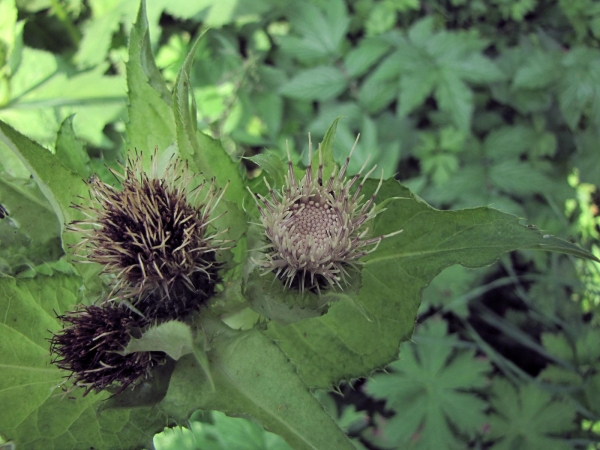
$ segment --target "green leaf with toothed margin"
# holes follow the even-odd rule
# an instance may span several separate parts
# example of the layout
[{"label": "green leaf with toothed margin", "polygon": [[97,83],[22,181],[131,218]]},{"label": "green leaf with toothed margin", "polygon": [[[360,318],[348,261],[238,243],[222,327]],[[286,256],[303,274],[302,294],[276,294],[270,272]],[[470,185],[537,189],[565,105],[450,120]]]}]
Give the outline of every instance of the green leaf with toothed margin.
[{"label": "green leaf with toothed margin", "polygon": [[190,161],[195,167],[196,171],[201,172],[205,178],[215,177],[217,187],[223,187],[229,182],[224,198],[233,202],[241,207],[248,196],[243,184],[239,165],[233,161],[223,148],[220,142],[197,129],[197,110],[194,97],[190,87],[190,73],[197,48],[204,34],[203,32],[195,41],[178,75],[173,93],[173,108],[175,120],[177,144],[180,155]]},{"label": "green leaf with toothed margin", "polygon": [[16,443],[17,447],[35,450],[62,449],[66,448],[106,450],[138,448],[151,442],[153,434],[165,425],[165,416],[156,409],[143,408],[97,412],[109,394],[96,395],[92,393],[82,399],[82,390],[76,390],[65,396],[58,387],[68,373],[57,368],[50,363],[48,338],[61,327],[56,315],[72,309],[80,300],[77,295],[82,283],[79,277],[56,274],[51,277],[39,275],[31,279],[17,280],[6,278],[0,279],[0,405],[0,435]]},{"label": "green leaf with toothed margin", "polygon": [[[129,43],[129,58],[127,64],[128,107],[127,144],[130,150],[136,149],[143,152],[152,152],[157,146],[160,155],[175,142],[176,138],[174,115],[171,107],[172,97],[157,67],[152,53],[148,29],[145,1],[141,3],[136,21],[131,31]],[[145,162],[149,169],[150,158],[146,158]]]},{"label": "green leaf with toothed margin", "polygon": [[[489,208],[479,208],[456,211],[442,211],[432,208],[395,180],[387,180],[383,185],[376,200],[381,203],[392,198],[386,205],[386,210],[376,217],[373,236],[383,235],[402,229],[402,233],[384,240],[376,251],[365,257],[362,272],[362,287],[356,298],[346,297],[331,305],[326,315],[286,325],[270,322],[265,334],[273,339],[296,367],[301,377],[310,388],[328,388],[343,380],[366,376],[376,369],[386,366],[397,358],[399,344],[412,334],[422,291],[443,268],[456,264],[473,268],[493,264],[503,253],[520,248],[562,252],[597,261],[591,254],[568,242],[542,233],[533,227],[521,225],[517,217]],[[364,191],[367,196],[375,190],[378,183],[368,179]]]},{"label": "green leaf with toothed margin", "polygon": [[80,177],[61,164],[55,156],[36,142],[24,136],[4,122],[0,121],[0,138],[21,160],[33,176],[40,189],[51,205],[59,220],[63,234],[63,246],[66,251],[65,238],[65,225],[79,217],[75,209],[69,207],[74,202],[80,203],[78,197],[86,195],[87,189],[85,184]]},{"label": "green leaf with toothed margin", "polygon": [[271,340],[256,330],[236,331],[226,326],[218,319],[212,318],[205,314],[194,324],[210,337],[210,349],[206,353],[215,388],[211,390],[210,383],[192,355],[183,356],[179,361],[172,376],[167,395],[159,406],[178,421],[186,421],[191,413],[197,409],[222,411],[230,416],[248,415],[259,421],[266,429],[281,435],[295,450],[340,449],[354,449],[353,445],[299,378],[295,368]]}]

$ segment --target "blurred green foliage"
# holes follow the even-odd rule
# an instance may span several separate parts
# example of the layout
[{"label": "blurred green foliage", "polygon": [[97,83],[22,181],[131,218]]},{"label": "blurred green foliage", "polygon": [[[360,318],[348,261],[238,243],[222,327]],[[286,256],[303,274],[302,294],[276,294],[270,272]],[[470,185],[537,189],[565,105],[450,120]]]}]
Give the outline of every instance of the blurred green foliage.
[{"label": "blurred green foliage", "polygon": [[[341,116],[333,153],[339,162],[360,132],[361,138],[348,172],[355,173],[368,157],[384,169],[386,177],[395,175],[433,206],[447,210],[485,204],[518,215],[550,233],[580,242],[599,257],[600,129],[600,5],[593,0],[306,0],[148,1],[149,31],[159,67],[171,90],[195,36],[212,27],[198,48],[190,82],[198,106],[198,128],[222,140],[231,155],[248,157],[250,173],[260,175],[251,161],[267,150],[283,157],[287,141],[294,155],[304,151],[308,131],[318,143],[335,117]],[[375,414],[361,438],[386,448],[458,448],[492,442],[497,449],[598,448],[600,412],[596,400],[600,394],[598,341],[600,278],[597,264],[560,255],[521,251],[486,269],[471,270],[456,266],[447,269],[424,291],[420,322],[434,315],[439,321],[423,325],[389,375],[379,374],[368,382],[366,392],[387,402],[385,409]],[[125,151],[127,37],[138,6],[137,0],[1,0],[0,5],[0,119],[46,146],[82,178],[114,165]],[[12,214],[0,223],[0,271],[14,274],[60,257],[59,227],[35,230],[50,207],[21,162],[0,142],[0,201]],[[194,436],[196,448],[231,448],[233,438],[249,448],[285,448],[251,423],[216,416],[195,423],[168,447],[168,433],[155,439],[157,448],[180,448]],[[81,151],[62,154],[60,148],[72,148],[75,141]],[[405,404],[420,405],[420,413],[406,411]]]}]

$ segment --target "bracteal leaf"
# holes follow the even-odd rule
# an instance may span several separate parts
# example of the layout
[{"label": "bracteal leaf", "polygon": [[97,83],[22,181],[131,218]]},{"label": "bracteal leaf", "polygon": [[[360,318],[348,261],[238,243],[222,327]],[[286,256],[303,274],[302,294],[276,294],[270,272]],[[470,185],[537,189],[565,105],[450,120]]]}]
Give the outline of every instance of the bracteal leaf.
[{"label": "bracteal leaf", "polygon": [[205,316],[198,324],[211,338],[210,349],[207,353],[210,369],[215,385],[214,391],[210,388],[209,383],[192,355],[185,356],[178,361],[166,397],[159,406],[178,420],[187,420],[190,414],[197,409],[221,411],[230,416],[249,415],[260,422],[266,429],[282,436],[293,449],[354,449],[353,445],[305,386],[286,357],[271,340],[258,331],[234,331],[219,321]]},{"label": "bracteal leaf", "polygon": [[[274,340],[297,368],[300,375],[310,388],[328,388],[342,380],[365,376],[395,360],[400,342],[409,338],[412,332],[422,291],[438,273],[448,266],[459,264],[471,268],[490,265],[506,252],[521,248],[563,252],[580,257],[596,260],[591,254],[568,242],[542,233],[534,227],[520,225],[520,218],[489,208],[478,208],[459,211],[439,211],[428,205],[395,180],[384,181],[377,202],[393,199],[376,220],[373,235],[382,235],[402,229],[403,233],[383,241],[375,252],[366,257],[362,273],[362,287],[356,299],[343,298],[331,305],[326,315],[287,325],[270,322],[265,333]],[[367,180],[368,193],[373,190],[378,182]]]}]

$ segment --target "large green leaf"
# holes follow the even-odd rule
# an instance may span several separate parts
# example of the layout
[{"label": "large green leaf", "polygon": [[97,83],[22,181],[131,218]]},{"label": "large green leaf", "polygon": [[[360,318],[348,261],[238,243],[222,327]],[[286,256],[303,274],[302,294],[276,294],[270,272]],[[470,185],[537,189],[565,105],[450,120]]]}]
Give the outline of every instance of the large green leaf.
[{"label": "large green leaf", "polygon": [[[171,95],[157,67],[152,53],[148,31],[145,2],[142,1],[136,21],[131,31],[129,43],[129,59],[127,65],[127,82],[129,103],[128,107],[127,140],[128,146],[131,150],[136,149],[140,151],[152,151],[157,146],[160,153],[175,142],[175,124],[171,104]],[[149,157],[146,161],[149,165]]]},{"label": "large green leaf", "polygon": [[203,370],[191,354],[180,358],[173,374],[167,395],[160,405],[167,413],[182,421],[186,420],[192,412],[199,408],[206,410],[219,410],[231,416],[249,415],[260,422],[266,429],[280,435],[295,449],[353,449],[352,444],[299,378],[295,368],[271,340],[258,331],[234,331],[217,320],[205,317],[199,322],[199,327],[212,338],[209,343],[208,360],[214,386],[214,390]]},{"label": "large green leaf", "polygon": [[[477,267],[493,264],[503,253],[520,248],[537,249],[563,252],[586,258],[594,258],[589,253],[563,240],[542,234],[534,227],[521,225],[518,218],[490,208],[480,208],[457,211],[439,211],[429,206],[396,181],[388,180],[383,185],[378,197],[379,203],[392,198],[376,221],[374,235],[381,235],[404,229],[401,234],[383,241],[377,251],[366,257],[362,275],[363,286],[356,299],[346,297],[333,304],[326,315],[285,326],[271,322],[265,333],[274,340],[297,368],[303,380],[312,388],[327,388],[343,380],[364,376],[396,359],[400,342],[411,336],[422,291],[441,270],[454,264],[461,264],[467,267]],[[365,187],[371,192],[377,184],[371,180]]]},{"label": "large green leaf", "polygon": [[50,363],[48,339],[53,331],[60,329],[60,324],[55,315],[71,309],[80,301],[76,294],[81,286],[81,279],[77,277],[55,274],[51,277],[41,276],[21,281],[7,278],[0,279],[0,403],[0,435],[16,443],[18,448],[37,449],[116,449],[136,448],[151,441],[153,433],[164,426],[165,417],[156,410],[144,409],[104,411],[98,416],[97,409],[108,396],[91,394],[81,399],[81,390],[65,396],[58,386],[67,374]]}]

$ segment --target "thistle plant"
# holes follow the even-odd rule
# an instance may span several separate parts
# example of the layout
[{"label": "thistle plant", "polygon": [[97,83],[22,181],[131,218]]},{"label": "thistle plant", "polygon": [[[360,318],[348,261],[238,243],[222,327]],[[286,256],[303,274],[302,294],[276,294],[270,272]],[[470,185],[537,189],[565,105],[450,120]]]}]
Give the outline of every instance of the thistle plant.
[{"label": "thistle plant", "polygon": [[366,202],[361,194],[365,181],[375,170],[375,166],[365,174],[352,194],[351,189],[360,178],[367,165],[368,159],[356,175],[350,178],[345,177],[350,160],[358,142],[358,136],[343,166],[337,173],[335,167],[327,181],[323,181],[323,166],[322,147],[318,146],[319,162],[316,179],[313,177],[312,158],[312,144],[309,136],[309,163],[303,178],[298,182],[295,177],[293,165],[288,149],[288,169],[285,179],[285,183],[280,192],[276,192],[265,178],[270,200],[257,194],[255,198],[268,241],[268,252],[257,262],[267,273],[272,271],[289,287],[298,287],[302,292],[306,289],[320,291],[324,287],[337,287],[341,289],[348,284],[349,272],[358,270],[360,258],[375,250],[384,238],[398,234],[403,230],[370,238],[368,224],[379,212],[374,207],[374,202],[383,181],[383,172],[377,188]]},{"label": "thistle plant", "polygon": [[119,299],[132,299],[137,309],[149,317],[164,319],[181,317],[196,309],[213,294],[219,267],[215,254],[225,242],[217,237],[224,232],[210,234],[209,225],[221,216],[211,218],[224,192],[216,189],[214,179],[208,183],[204,180],[192,188],[196,178],[189,172],[187,162],[174,158],[159,177],[158,160],[155,152],[149,174],[143,170],[143,158],[139,155],[129,160],[123,174],[110,170],[121,182],[122,189],[117,189],[95,178],[88,183],[92,201],[90,206],[73,206],[87,215],[87,220],[73,222],[70,229],[83,233],[84,237],[76,248],[85,261],[102,264],[104,273],[111,274],[112,292]]},{"label": "thistle plant", "polygon": [[[396,180],[368,180],[375,171],[365,164],[357,175],[347,176],[350,159],[334,170],[333,145],[338,119],[326,131],[318,156],[301,176],[289,160],[287,167],[269,151],[252,159],[279,182],[257,199],[268,248],[258,260],[266,277],[248,277],[247,248],[254,250],[254,234],[242,209],[247,206],[245,186],[254,184],[218,141],[202,132],[190,73],[200,40],[194,41],[174,83],[165,84],[153,58],[144,1],[135,24],[131,28],[127,64],[128,109],[127,140],[133,149],[154,142],[163,150],[176,145],[181,155],[188,155],[191,169],[208,174],[206,183],[189,174],[185,163],[175,160],[159,175],[156,159],[148,173],[143,172],[141,159],[131,158],[114,189],[94,178],[86,185],[80,180],[90,156],[65,121],[56,140],[54,153],[0,120],[0,141],[23,162],[49,203],[33,191],[13,189],[10,178],[4,178],[0,201],[9,209],[12,224],[26,224],[40,211],[55,211],[41,227],[88,217],[70,226],[85,235],[80,244],[66,252],[103,267],[112,289],[103,305],[72,307],[77,303],[94,301],[84,277],[60,261],[51,260],[22,277],[0,277],[0,440],[14,441],[19,448],[137,448],[148,445],[150,436],[170,422],[187,423],[193,410],[219,410],[231,416],[250,416],[266,428],[282,436],[293,449],[352,449],[356,448],[312,393],[337,387],[344,381],[369,376],[398,358],[398,345],[412,335],[423,291],[443,269],[456,264],[471,268],[490,265],[507,252],[520,248],[558,251],[597,262],[597,258],[573,244],[521,225],[518,218],[491,208],[445,211],[434,209]],[[219,275],[220,250],[226,245],[216,230],[231,227],[228,238],[238,240],[221,293],[209,302]],[[90,395],[82,400],[58,402],[49,390],[63,382],[65,374]],[[230,213],[216,222],[220,195],[212,180],[232,180],[225,194]],[[95,389],[126,389],[108,405]],[[69,207],[91,190],[92,202],[76,211]],[[43,356],[50,340],[54,364],[65,370],[55,370]],[[272,109],[267,90],[253,99]],[[23,235],[38,243],[41,233],[26,234],[23,226]],[[53,308],[62,313],[57,322],[47,312]],[[304,311],[323,301],[328,308]],[[404,234],[380,242],[402,229]],[[45,329],[60,329],[52,338]],[[163,358],[171,358],[164,367],[157,367]],[[353,279],[360,268],[360,284]],[[203,52],[210,59],[215,52]]]},{"label": "thistle plant", "polygon": [[125,348],[131,337],[131,333],[137,330],[141,335],[141,330],[148,324],[147,320],[136,314],[123,305],[110,302],[102,306],[82,306],[77,310],[58,316],[64,328],[52,336],[50,350],[53,356],[52,362],[60,368],[71,372],[68,378],[73,379],[74,385],[85,389],[84,396],[93,390],[99,391],[115,384],[120,385],[118,393],[146,378],[152,368],[164,360],[165,355],[161,352],[137,352],[122,356],[120,352]]}]

